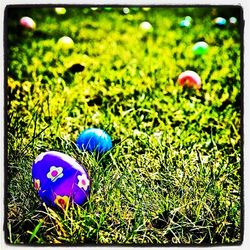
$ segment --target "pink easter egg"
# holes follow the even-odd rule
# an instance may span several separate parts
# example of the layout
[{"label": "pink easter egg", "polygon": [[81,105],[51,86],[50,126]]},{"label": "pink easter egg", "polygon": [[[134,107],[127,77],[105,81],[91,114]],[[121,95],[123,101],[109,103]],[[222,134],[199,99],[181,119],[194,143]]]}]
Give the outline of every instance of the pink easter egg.
[{"label": "pink easter egg", "polygon": [[36,24],[32,18],[26,16],[21,18],[19,23],[20,23],[21,26],[27,29],[31,29],[32,30],[36,28]]},{"label": "pink easter egg", "polygon": [[179,75],[178,80],[179,84],[182,86],[195,87],[193,88],[200,89],[201,87],[201,79],[199,75],[195,72],[190,70],[188,70],[183,72]]}]

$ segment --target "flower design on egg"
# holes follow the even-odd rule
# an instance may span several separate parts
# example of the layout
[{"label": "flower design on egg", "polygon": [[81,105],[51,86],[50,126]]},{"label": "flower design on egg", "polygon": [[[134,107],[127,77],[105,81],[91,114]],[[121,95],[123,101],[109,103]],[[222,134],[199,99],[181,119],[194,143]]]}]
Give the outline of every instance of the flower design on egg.
[{"label": "flower design on egg", "polygon": [[55,201],[54,199],[54,203],[63,209],[65,209],[69,202],[70,198],[67,196],[63,196],[57,195]]},{"label": "flower design on egg", "polygon": [[63,168],[61,167],[52,166],[51,165],[50,170],[47,174],[47,176],[50,180],[51,178],[51,181],[55,182],[57,179],[63,177]]},{"label": "flower design on egg", "polygon": [[35,190],[39,191],[40,189],[40,180],[38,179],[34,179],[34,186]]},{"label": "flower design on egg", "polygon": [[78,181],[78,185],[79,187],[84,189],[86,191],[88,187],[90,182],[89,179],[88,179],[86,174],[81,174],[83,175],[78,175],[77,177]]}]

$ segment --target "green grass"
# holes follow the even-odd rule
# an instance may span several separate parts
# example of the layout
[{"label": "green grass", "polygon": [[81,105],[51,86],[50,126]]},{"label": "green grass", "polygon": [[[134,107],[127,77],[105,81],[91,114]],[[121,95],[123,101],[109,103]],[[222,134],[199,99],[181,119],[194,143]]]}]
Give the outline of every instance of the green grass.
[{"label": "green grass", "polygon": [[[241,224],[241,120],[240,31],[238,26],[214,27],[212,19],[221,13],[239,13],[239,10],[180,8],[152,8],[148,11],[133,9],[126,16],[119,8],[108,10],[99,9],[94,11],[89,8],[68,8],[66,15],[58,16],[51,8],[33,9],[7,9],[7,129],[8,151],[6,187],[6,239],[8,243],[17,244],[184,244],[240,244],[242,239]],[[33,187],[31,173],[32,162],[38,154],[47,150],[57,150],[75,158],[87,169],[92,181],[90,200],[83,206],[72,205],[65,212],[44,206]],[[106,130],[113,139],[114,147],[110,152],[100,157],[78,150],[74,142],[81,131],[90,127],[98,127]],[[202,90],[182,88],[177,82],[178,75],[185,70],[194,70],[202,77]],[[19,18],[25,15],[31,16],[37,22],[37,29],[33,31],[22,30],[18,25]],[[194,56],[191,49],[194,43],[204,39],[209,45],[209,53],[203,56]],[[67,51],[60,50],[56,44],[59,38],[65,35],[71,36],[75,43],[74,48]],[[193,20],[191,28],[180,28],[178,24],[185,15],[191,15]],[[82,72],[70,73],[67,69],[78,62],[86,67]],[[140,31],[139,24],[146,20],[152,24],[153,32]]]}]

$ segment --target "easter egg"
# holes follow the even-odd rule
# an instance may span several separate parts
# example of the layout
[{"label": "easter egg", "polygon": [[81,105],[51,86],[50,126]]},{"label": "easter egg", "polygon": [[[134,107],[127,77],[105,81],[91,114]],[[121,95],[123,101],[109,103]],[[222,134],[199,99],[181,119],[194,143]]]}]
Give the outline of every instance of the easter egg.
[{"label": "easter egg", "polygon": [[152,24],[147,21],[145,21],[140,24],[140,29],[141,29],[145,31],[152,31],[153,29],[152,25],[150,25]]},{"label": "easter egg", "polygon": [[112,11],[112,7],[104,7],[104,10],[107,11]]},{"label": "easter egg", "polygon": [[233,17],[230,17],[229,19],[229,23],[232,24],[236,24],[237,22],[237,18]]},{"label": "easter egg", "polygon": [[186,15],[185,20],[188,20],[190,23],[192,21],[192,17],[191,16],[187,16]]},{"label": "easter egg", "polygon": [[128,7],[124,7],[122,10],[124,14],[128,14],[130,11],[130,9]]},{"label": "easter egg", "polygon": [[55,151],[50,151],[39,154],[36,158],[32,166],[32,178],[34,187],[38,192],[38,194],[42,200],[46,205],[55,207],[58,206],[64,209],[67,205],[72,203],[80,205],[84,204],[88,199],[90,195],[90,179],[87,172],[85,168],[79,164],[76,160],[69,156],[63,153]]},{"label": "easter egg", "polygon": [[208,51],[208,44],[206,42],[202,41],[195,43],[193,47],[192,48],[193,53],[196,55],[202,55],[207,53]]},{"label": "easter egg", "polygon": [[34,29],[36,28],[36,24],[32,18],[25,16],[26,17],[22,17],[19,22],[21,26],[27,29],[35,30]]},{"label": "easter egg", "polygon": [[197,89],[200,89],[201,87],[201,79],[199,75],[195,72],[190,70],[189,70],[182,72],[179,76],[177,81],[178,81],[181,86],[184,86],[193,87]]},{"label": "easter egg", "polygon": [[67,14],[66,13],[66,9],[63,7],[56,7],[55,10],[56,14],[61,15]]},{"label": "easter egg", "polygon": [[227,22],[225,18],[221,17],[218,17],[214,19],[214,23],[219,26],[225,26]]},{"label": "easter egg", "polygon": [[104,130],[97,128],[90,128],[81,132],[76,141],[77,146],[82,150],[87,150],[85,151],[93,152],[95,151],[99,153],[104,153],[111,149],[112,147],[112,141],[110,137]]},{"label": "easter egg", "polygon": [[190,20],[186,19],[182,20],[179,24],[180,27],[189,27],[191,24]]},{"label": "easter egg", "polygon": [[59,47],[65,50],[69,49],[74,47],[74,43],[72,39],[71,38],[67,36],[64,36],[60,38],[57,43]]}]

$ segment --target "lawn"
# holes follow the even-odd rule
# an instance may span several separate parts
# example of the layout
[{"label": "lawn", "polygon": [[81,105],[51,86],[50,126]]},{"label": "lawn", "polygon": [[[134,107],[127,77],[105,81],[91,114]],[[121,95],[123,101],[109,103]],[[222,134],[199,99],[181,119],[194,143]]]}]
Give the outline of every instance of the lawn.
[{"label": "lawn", "polygon": [[[176,8],[162,7],[142,8],[130,7],[128,13],[120,7],[107,8],[67,7],[65,15],[58,15],[53,7],[10,7],[6,9],[5,37],[6,81],[5,90],[7,147],[5,207],[5,242],[12,244],[113,244],[240,244],[242,240],[242,129],[241,20],[241,8]],[[46,206],[39,197],[32,183],[31,168],[35,158],[41,153],[50,150],[62,152],[74,158],[86,168],[92,181],[90,199],[82,206],[72,204],[67,210]],[[113,148],[104,155],[80,151],[75,144],[80,131],[92,127],[104,129],[112,138]],[[184,70],[194,70],[201,78],[202,89],[182,87],[176,79]],[[192,48],[197,41],[206,41],[209,46],[208,54],[194,56]],[[35,30],[28,30],[18,25],[22,16],[30,16],[36,23]],[[57,44],[61,36],[70,36],[74,42],[73,48],[64,49]],[[218,15],[227,18],[226,26],[218,27],[212,22]],[[180,27],[179,23],[186,16],[192,16],[191,27]],[[151,22],[152,30],[143,30],[139,24],[145,21]],[[238,24],[231,24],[227,21],[232,15],[238,18]]]}]

